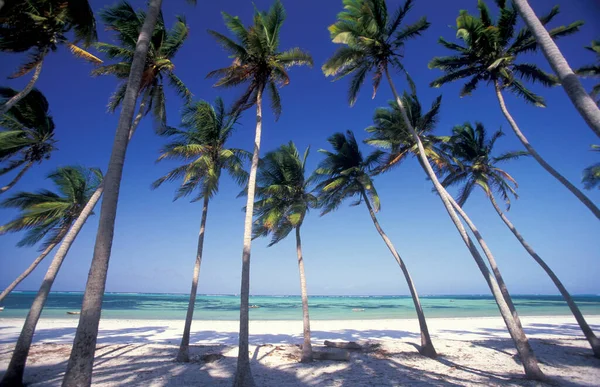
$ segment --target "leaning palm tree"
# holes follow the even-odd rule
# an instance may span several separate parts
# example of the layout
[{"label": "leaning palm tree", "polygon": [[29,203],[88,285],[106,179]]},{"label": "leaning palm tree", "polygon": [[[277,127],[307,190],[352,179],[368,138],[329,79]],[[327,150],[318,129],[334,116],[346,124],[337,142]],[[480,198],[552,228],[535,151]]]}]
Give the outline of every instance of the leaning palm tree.
[{"label": "leaning palm tree", "polygon": [[[600,187],[600,163],[595,163],[584,170],[583,174],[583,178],[582,180],[584,184],[586,189],[592,189],[595,187]],[[592,145],[592,151],[600,152],[600,145]]]},{"label": "leaning palm tree", "polygon": [[[85,48],[96,40],[96,25],[94,15],[87,0],[28,0],[26,1],[12,1],[0,10],[0,51],[20,53],[26,52],[30,53],[30,60],[21,66],[11,78],[19,77],[34,71],[34,75],[24,89],[10,98],[0,106],[0,114],[4,113],[32,90],[40,74],[43,62],[47,54],[52,51],[56,51],[59,46],[66,46],[75,56],[96,64],[103,62],[76,44],[82,43]],[[74,38],[70,40],[67,36],[72,30]]]},{"label": "leaning palm tree", "polygon": [[[466,78],[470,78],[460,92],[461,96],[472,94],[481,81],[493,84],[502,112],[520,141],[536,161],[549,173],[560,182],[600,219],[600,209],[576,187],[550,165],[535,149],[522,132],[508,110],[504,101],[503,92],[508,90],[528,102],[541,107],[545,106],[543,98],[529,90],[518,78],[540,83],[545,86],[553,86],[558,84],[557,79],[532,63],[517,63],[517,57],[521,54],[536,51],[538,47],[531,31],[525,27],[516,34],[514,29],[517,19],[517,11],[512,7],[505,6],[500,8],[500,16],[495,23],[483,0],[478,0],[479,16],[473,16],[463,9],[457,19],[457,37],[463,41],[464,45],[453,43],[440,38],[440,45],[459,53],[455,56],[437,57],[430,62],[429,67],[441,69],[445,74],[432,82],[430,86],[439,87],[447,83]],[[562,26],[551,30],[550,35],[555,38],[571,34],[579,30],[582,22],[575,22],[567,26]],[[555,6],[549,14],[540,19],[545,26],[559,13]]]},{"label": "leaning palm tree", "polygon": [[74,340],[63,382],[63,386],[90,385],[102,303],[111,251],[121,179],[127,147],[132,133],[132,121],[140,88],[153,33],[159,17],[162,0],[149,0],[147,9],[142,26],[136,31],[139,33],[133,54],[127,84],[121,106],[121,111],[106,175],[104,179],[105,190],[101,208],[94,252],[83,299],[81,315]]},{"label": "leaning palm tree", "polygon": [[243,167],[244,159],[248,158],[249,153],[240,149],[226,148],[226,144],[232,134],[239,117],[239,113],[227,114],[222,98],[217,98],[213,106],[209,102],[203,101],[195,102],[185,107],[182,114],[182,126],[185,130],[170,129],[165,133],[173,140],[161,150],[161,155],[158,160],[175,160],[184,161],[183,165],[177,167],[153,183],[152,187],[157,188],[166,181],[183,180],[176,193],[175,200],[193,193],[197,192],[191,202],[203,200],[202,213],[190,296],[183,335],[177,357],[178,361],[189,362],[189,341],[201,265],[208,206],[210,200],[218,191],[221,173],[224,169],[238,184],[245,184],[248,176]]},{"label": "leaning palm tree", "polygon": [[[53,119],[49,112],[49,106],[48,102],[42,93],[34,89],[0,117],[0,162],[5,164],[0,170],[0,176],[18,168],[22,167],[13,180],[6,185],[0,188],[0,195],[14,186],[34,164],[49,159],[51,154],[55,149],[54,131],[55,127]],[[9,88],[0,88],[0,98],[5,101],[18,93],[14,90]]]},{"label": "leaning palm tree", "polygon": [[[45,222],[62,214],[62,219],[58,219],[57,227],[61,227],[60,223],[72,225],[64,237],[60,246],[46,274],[39,290],[30,309],[17,342],[7,370],[0,382],[1,386],[18,386],[23,385],[23,374],[35,330],[49,293],[58,272],[66,255],[79,231],[89,216],[102,193],[102,175],[99,170],[79,167],[64,167],[58,169],[49,176],[59,188],[59,194],[54,197],[47,192],[26,195],[22,194],[17,195],[20,199],[19,207],[26,208],[27,214],[21,217],[33,224],[40,223],[40,231],[46,227]],[[58,228],[57,236],[63,233],[62,228]],[[48,242],[55,244],[54,240],[49,237]]]},{"label": "leaning palm tree", "polygon": [[[598,63],[584,66],[576,70],[576,73],[581,76],[587,77],[600,78],[600,40],[593,40],[590,46],[584,47],[587,49],[596,54],[596,62]],[[600,106],[600,82],[599,84],[594,85],[590,93],[591,97],[597,98],[596,103]]]},{"label": "leaning palm tree", "polygon": [[375,213],[380,210],[380,200],[372,180],[371,173],[381,162],[383,152],[377,151],[364,158],[359,148],[353,133],[349,130],[345,135],[341,133],[336,133],[327,139],[334,151],[319,150],[326,157],[320,164],[314,175],[318,183],[317,188],[320,203],[323,208],[321,215],[326,214],[338,208],[344,200],[351,198],[358,198],[354,204],[358,205],[364,201],[375,227],[401,269],[410,291],[418,318],[421,334],[421,346],[420,351],[423,355],[433,358],[437,357],[428,329],[425,317],[415,285],[404,262],[390,240],[381,227]]},{"label": "leaning palm tree", "polygon": [[256,200],[254,208],[255,219],[253,229],[253,238],[271,236],[269,247],[279,242],[288,236],[291,231],[295,229],[296,241],[296,248],[300,280],[303,317],[303,340],[301,362],[309,362],[313,361],[308,301],[300,230],[308,210],[318,207],[317,198],[310,191],[311,179],[305,177],[306,162],[309,152],[308,147],[302,157],[291,140],[289,144],[280,146],[277,150],[267,153],[261,161],[257,175]]},{"label": "leaning palm tree", "polygon": [[513,177],[497,165],[527,155],[525,151],[507,152],[497,157],[492,156],[495,143],[503,135],[502,131],[497,131],[489,139],[482,123],[476,123],[475,128],[468,122],[463,125],[455,126],[450,141],[446,144],[448,153],[452,154],[456,165],[446,166],[443,170],[446,177],[442,182],[443,186],[461,185],[458,197],[458,204],[462,207],[470,196],[474,188],[478,187],[483,190],[500,217],[530,255],[546,272],[561,293],[591,346],[596,357],[600,357],[600,341],[595,335],[568,291],[553,271],[525,240],[507,217],[496,201],[495,194],[499,194],[507,206],[507,212],[510,208],[510,196],[517,198],[516,188],[517,184]]},{"label": "leaning palm tree", "polygon": [[[600,109],[589,94],[588,94],[578,78],[573,71],[548,32],[529,4],[527,0],[513,0],[514,5],[530,30],[541,50],[551,66],[568,96],[575,107],[595,134],[600,138]],[[504,0],[499,4],[504,7]]]},{"label": "leaning palm tree", "polygon": [[262,125],[262,105],[265,88],[271,100],[271,107],[277,119],[281,113],[281,103],[278,88],[287,85],[290,81],[287,69],[297,65],[313,65],[311,55],[297,47],[283,52],[279,51],[280,33],[285,17],[285,12],[280,0],[276,0],[268,12],[255,11],[252,25],[246,28],[239,18],[223,13],[225,24],[235,39],[231,39],[217,31],[208,31],[233,58],[232,64],[228,67],[215,70],[209,73],[208,77],[219,77],[215,87],[232,87],[244,84],[245,90],[234,106],[234,110],[244,110],[256,105],[256,125],[254,147],[248,183],[246,213],[245,217],[242,262],[239,350],[235,381],[234,386],[254,386],[254,381],[251,372],[248,353],[249,325],[249,279],[253,211],[257,170],[259,159]]},{"label": "leaning palm tree", "polygon": [[[361,85],[369,72],[374,72],[374,91],[376,91],[382,77],[385,74],[403,119],[417,146],[421,164],[443,203],[445,208],[487,282],[522,360],[527,377],[541,380],[544,376],[538,365],[537,360],[522,329],[515,320],[496,280],[487,267],[460,220],[451,202],[451,197],[441,185],[428,160],[422,141],[408,118],[406,109],[395,87],[389,71],[390,67],[406,72],[400,60],[404,55],[404,47],[406,40],[420,35],[429,25],[424,18],[413,24],[400,29],[403,20],[411,8],[413,2],[409,0],[393,15],[389,17],[385,0],[343,0],[344,10],[338,16],[338,22],[329,27],[333,41],[343,45],[323,66],[323,70],[326,75],[337,76],[337,80],[347,75],[353,75],[349,90],[349,99],[351,103],[355,101]],[[469,220],[465,213],[460,215]]]}]

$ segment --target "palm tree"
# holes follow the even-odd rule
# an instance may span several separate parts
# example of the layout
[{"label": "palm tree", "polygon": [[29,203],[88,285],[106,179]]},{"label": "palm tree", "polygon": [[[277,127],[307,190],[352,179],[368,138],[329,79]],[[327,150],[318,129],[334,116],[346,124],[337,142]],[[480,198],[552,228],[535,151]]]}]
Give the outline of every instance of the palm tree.
[{"label": "palm tree", "polygon": [[[0,169],[0,176],[22,166],[20,171],[10,183],[0,188],[0,195],[14,186],[34,164],[49,159],[51,154],[55,149],[54,131],[55,127],[53,119],[49,112],[49,105],[42,93],[35,89],[5,113],[0,116],[0,125],[3,129],[0,133],[0,161],[7,164]],[[0,98],[5,101],[18,93],[14,90],[9,88],[0,88]]]},{"label": "palm tree", "polygon": [[305,177],[306,162],[309,152],[309,147],[301,157],[294,143],[290,141],[289,144],[280,146],[277,150],[267,153],[262,160],[258,170],[256,194],[257,198],[254,208],[255,219],[253,229],[253,239],[262,236],[271,236],[269,247],[277,243],[287,237],[291,231],[295,229],[296,237],[296,247],[300,279],[303,316],[303,339],[301,362],[313,362],[308,301],[300,231],[307,212],[311,209],[317,208],[318,204],[317,198],[310,191],[311,179]]},{"label": "palm tree", "polygon": [[[8,386],[18,386],[23,385],[23,373],[35,330],[49,293],[64,259],[79,231],[93,210],[102,193],[102,175],[99,170],[79,167],[62,167],[49,176],[59,188],[59,199],[49,198],[47,193],[24,195],[20,195],[22,202],[28,201],[32,203],[26,210],[32,214],[27,217],[34,221],[38,218],[44,218],[44,212],[39,212],[40,208],[55,208],[54,213],[62,213],[65,222],[73,225],[66,234],[45,276],[41,286],[31,307],[17,342],[7,370],[0,384]],[[46,217],[56,217],[51,211],[47,211]]]},{"label": "palm tree", "polygon": [[358,205],[364,201],[375,227],[402,270],[411,294],[419,322],[421,334],[421,346],[420,351],[423,355],[433,358],[437,357],[428,329],[424,313],[422,309],[418,294],[409,272],[404,262],[390,240],[381,227],[375,214],[380,208],[380,200],[372,180],[371,173],[374,168],[380,164],[383,152],[377,151],[364,158],[359,148],[353,133],[349,130],[345,135],[341,133],[336,133],[327,139],[334,151],[319,150],[326,156],[315,172],[315,178],[319,183],[316,188],[319,193],[319,199],[323,208],[321,215],[326,214],[338,208],[345,199],[358,198],[354,204]]},{"label": "palm tree", "polygon": [[[584,66],[576,70],[576,73],[581,76],[589,77],[600,78],[600,40],[592,41],[591,46],[584,47],[596,54],[597,65],[595,64]],[[591,97],[597,98],[596,103],[600,106],[600,83],[597,83],[592,89],[590,93]]]},{"label": "palm tree", "polygon": [[[27,74],[34,70],[34,75],[24,89],[0,105],[0,115],[8,110],[31,91],[40,74],[43,62],[48,53],[57,50],[58,46],[66,46],[76,57],[81,58],[95,64],[99,64],[103,61],[76,45],[82,43],[85,48],[97,39],[96,26],[94,15],[87,0],[29,0],[25,1],[10,1],[0,12],[0,51],[17,53],[28,52],[31,60],[21,66],[11,78],[19,77]],[[74,39],[69,39],[66,35],[73,31]]]},{"label": "palm tree", "polygon": [[[470,78],[460,92],[461,96],[471,94],[482,81],[493,84],[502,112],[517,136],[526,149],[545,170],[558,180],[568,189],[600,219],[600,209],[576,187],[545,161],[528,141],[508,111],[503,96],[503,91],[507,90],[522,98],[527,102],[541,107],[545,106],[543,98],[529,90],[517,77],[547,86],[553,86],[559,83],[556,78],[530,63],[517,63],[517,55],[537,50],[536,41],[529,29],[524,28],[515,36],[514,28],[516,23],[517,13],[515,8],[501,7],[499,18],[495,24],[484,1],[478,1],[479,17],[475,17],[463,10],[457,19],[457,37],[464,41],[464,46],[440,38],[439,42],[445,47],[458,52],[457,56],[437,57],[430,62],[429,67],[440,69],[446,73],[432,82],[431,87],[439,87],[444,84],[464,78]],[[563,26],[550,30],[550,36],[557,38],[577,32],[582,23],[575,22],[567,26]],[[540,19],[545,26],[558,14],[558,8],[554,7],[550,13]]]},{"label": "palm tree", "polygon": [[[160,13],[152,35],[138,94],[140,101],[137,114],[133,121],[131,132],[135,131],[142,117],[151,112],[160,131],[166,127],[166,99],[164,93],[166,79],[171,87],[188,103],[193,96],[181,79],[174,73],[175,67],[173,59],[186,40],[189,35],[189,29],[183,16],[177,16],[177,21],[171,29],[166,28],[162,14]],[[117,63],[100,66],[92,70],[92,75],[112,75],[118,78],[121,82],[110,99],[108,106],[108,111],[113,112],[120,106],[124,99],[127,86],[127,81],[131,68],[137,40],[145,18],[145,12],[137,11],[125,0],[118,4],[102,11],[100,16],[109,30],[116,32],[118,45],[100,42],[95,44],[96,48],[112,60],[117,60]]]},{"label": "palm tree", "polygon": [[446,176],[442,183],[445,186],[460,185],[458,204],[463,206],[475,187],[481,188],[489,199],[497,213],[530,255],[544,270],[552,280],[564,298],[583,332],[590,344],[596,357],[600,357],[600,341],[595,335],[568,291],[553,271],[525,240],[507,217],[495,200],[495,193],[499,194],[507,206],[507,212],[510,208],[510,196],[517,198],[516,188],[517,184],[512,176],[500,168],[498,164],[525,156],[527,152],[508,152],[496,157],[492,156],[495,142],[503,135],[502,131],[497,131],[488,139],[484,126],[480,123],[476,123],[475,128],[468,122],[463,125],[454,127],[452,136],[447,146],[457,165],[444,168]]},{"label": "palm tree", "polygon": [[573,71],[548,32],[529,4],[527,0],[513,0],[516,8],[528,27],[542,51],[558,78],[568,96],[575,107],[595,134],[600,138],[600,110],[592,98],[586,91],[578,78]]},{"label": "palm tree", "polygon": [[283,52],[279,51],[280,31],[286,16],[283,6],[279,0],[276,0],[267,13],[255,10],[253,24],[246,29],[239,18],[223,13],[225,24],[235,39],[231,39],[217,31],[208,31],[233,58],[232,64],[228,67],[215,70],[209,73],[208,77],[221,77],[214,86],[219,87],[232,87],[244,84],[245,90],[234,106],[233,110],[248,109],[256,104],[256,125],[254,147],[248,184],[246,211],[244,229],[242,264],[239,351],[234,386],[255,386],[251,372],[248,354],[249,318],[249,278],[253,211],[257,170],[259,158],[262,127],[262,106],[264,90],[268,91],[271,102],[271,107],[277,119],[281,113],[281,102],[278,88],[287,85],[290,81],[287,68],[299,65],[313,65],[311,55],[297,47]]},{"label": "palm tree", "polygon": [[196,102],[186,106],[182,114],[182,125],[185,130],[170,129],[166,134],[174,140],[164,147],[158,160],[172,159],[183,161],[183,165],[177,167],[153,183],[152,187],[157,188],[165,182],[182,179],[182,183],[176,192],[175,199],[190,195],[197,189],[198,193],[193,198],[193,202],[203,200],[202,214],[190,296],[183,335],[176,361],[189,362],[189,342],[202,256],[208,206],[210,198],[217,193],[222,169],[227,171],[238,184],[245,184],[248,177],[243,168],[243,160],[249,157],[249,153],[239,149],[224,147],[231,136],[239,116],[238,113],[228,114],[221,98],[217,98],[213,106],[205,101]]},{"label": "palm tree", "polygon": [[[335,76],[339,79],[347,75],[354,74],[349,91],[350,102],[354,101],[368,72],[374,72],[374,91],[376,91],[384,72],[404,121],[418,148],[420,162],[439,195],[450,217],[488,284],[522,360],[527,377],[534,379],[543,379],[544,375],[540,369],[523,330],[515,320],[496,280],[492,275],[459,219],[451,202],[451,197],[441,185],[427,158],[423,144],[408,117],[403,102],[396,89],[389,72],[389,65],[406,73],[400,59],[404,54],[403,50],[405,41],[410,38],[418,36],[429,26],[424,18],[413,24],[398,30],[404,18],[412,6],[412,1],[408,0],[396,12],[393,16],[389,17],[385,0],[343,0],[344,10],[338,16],[338,22],[329,27],[332,40],[336,43],[344,44],[326,63],[323,67],[324,74]],[[472,225],[464,212],[460,215]]]},{"label": "palm tree", "polygon": [[66,387],[72,387],[84,385],[90,385],[102,303],[105,287],[113,237],[120,185],[127,147],[132,133],[132,123],[137,99],[142,82],[142,77],[154,30],[159,17],[162,0],[149,0],[146,14],[138,36],[132,60],[125,94],[121,103],[121,111],[107,171],[104,180],[105,191],[99,218],[99,224],[94,251],[83,300],[80,318],[62,385]]},{"label": "palm tree", "polygon": [[[597,163],[590,166],[584,170],[583,176],[583,180],[586,189],[592,189],[596,187],[600,186],[600,163]],[[600,153],[600,146],[596,145],[592,145],[592,150]]]}]

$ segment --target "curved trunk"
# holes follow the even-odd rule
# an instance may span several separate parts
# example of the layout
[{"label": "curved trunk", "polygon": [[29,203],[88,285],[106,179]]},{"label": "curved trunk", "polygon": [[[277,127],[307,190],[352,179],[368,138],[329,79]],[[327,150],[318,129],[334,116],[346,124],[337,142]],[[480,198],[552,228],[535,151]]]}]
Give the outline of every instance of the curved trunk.
[{"label": "curved trunk", "polygon": [[420,353],[428,357],[433,358],[437,358],[437,353],[433,345],[428,329],[425,317],[416,288],[413,282],[408,270],[396,249],[381,227],[379,223],[368,199],[365,193],[363,191],[362,195],[367,207],[372,220],[377,230],[400,267],[404,275],[411,294],[417,315],[420,327],[421,339],[421,344]]},{"label": "curved trunk", "polygon": [[572,313],[593,350],[594,356],[600,358],[600,341],[596,336],[587,322],[570,294],[560,280],[552,270],[538,254],[532,248],[505,215],[496,202],[493,195],[488,195],[493,206],[500,217],[530,255],[543,269],[551,279],[567,303]]},{"label": "curved trunk", "polygon": [[405,108],[396,90],[387,68],[386,69],[386,76],[402,115],[404,121],[412,135],[414,140],[417,145],[421,161],[426,173],[431,180],[443,203],[445,208],[463,240],[477,264],[487,283],[494,297],[502,317],[513,340],[522,362],[527,377],[531,379],[539,380],[546,379],[539,366],[534,353],[523,330],[517,326],[495,279],[488,269],[483,260],[452,207],[448,199],[449,195],[440,183],[436,176],[427,159],[423,145],[418,135],[408,119]]},{"label": "curved trunk", "polygon": [[197,292],[199,275],[201,266],[204,239],[208,205],[209,203],[209,195],[205,192],[200,229],[198,239],[197,251],[193,274],[193,278],[185,323],[184,330],[177,357],[177,361],[182,362],[189,362],[189,348],[190,334]]},{"label": "curved trunk", "polygon": [[261,87],[257,94],[256,109],[256,126],[254,147],[248,183],[247,199],[244,228],[241,281],[240,302],[240,319],[239,342],[237,365],[234,381],[234,387],[254,387],[255,383],[251,372],[248,349],[249,345],[249,297],[250,275],[250,261],[251,249],[253,212],[256,182],[256,178],[259,159],[262,125],[262,96],[263,88]]},{"label": "curved trunk", "polygon": [[7,295],[21,282],[30,274],[53,249],[62,239],[65,235],[71,225],[71,222],[62,228],[57,235],[55,241],[46,247],[41,253],[24,272],[19,275],[0,295],[0,302],[2,302]]},{"label": "curved trunk", "polygon": [[548,32],[542,24],[531,7],[526,0],[514,0],[514,3],[519,13],[534,36],[544,55],[559,79],[561,84],[572,103],[595,134],[600,138],[600,109],[596,104],[592,97],[588,94],[577,76],[573,71]]},{"label": "curved trunk", "polygon": [[32,160],[26,164],[12,181],[7,185],[1,188],[0,189],[0,194],[1,194],[7,191],[15,185],[23,176],[27,171],[33,164]]},{"label": "curved trunk", "polygon": [[28,355],[37,323],[39,319],[52,286],[58,272],[71,246],[102,194],[103,188],[101,184],[96,190],[82,210],[63,240],[43,280],[42,284],[30,309],[17,342],[7,370],[0,384],[3,386],[18,386],[22,385],[23,375]]},{"label": "curved trunk", "polygon": [[28,95],[33,88],[35,84],[38,79],[41,72],[43,61],[43,55],[41,61],[36,65],[34,73],[31,79],[26,86],[26,87],[11,98],[4,104],[0,108],[0,115],[4,114],[20,101],[23,98]]},{"label": "curved trunk", "polygon": [[63,387],[90,386],[93,364],[102,304],[113,238],[119,191],[130,131],[139,88],[150,41],[160,10],[162,0],[150,0],[144,22],[136,46],[124,99],[107,172],[104,181],[105,190],[99,218],[99,223],[93,257],[84,295],[80,318],[67,368],[63,382]]},{"label": "curved trunk", "polygon": [[502,112],[520,141],[537,162],[549,173],[560,182],[585,205],[589,208],[595,216],[600,220],[600,209],[586,196],[563,176],[545,161],[530,144],[527,139],[520,130],[516,123],[508,111],[503,98],[499,83],[495,81],[495,87],[496,95],[500,105]]},{"label": "curved trunk", "polygon": [[302,363],[313,361],[313,357],[311,341],[311,337],[309,313],[308,299],[304,267],[301,243],[300,230],[300,226],[296,226],[296,246],[300,279],[303,319],[303,342],[301,360]]},{"label": "curved trunk", "polygon": [[451,195],[448,195],[448,199],[454,208],[465,221],[475,236],[486,256],[505,300],[517,325],[522,329],[522,324],[507,288],[502,275],[492,254],[483,238],[476,227],[464,211],[458,204]]}]

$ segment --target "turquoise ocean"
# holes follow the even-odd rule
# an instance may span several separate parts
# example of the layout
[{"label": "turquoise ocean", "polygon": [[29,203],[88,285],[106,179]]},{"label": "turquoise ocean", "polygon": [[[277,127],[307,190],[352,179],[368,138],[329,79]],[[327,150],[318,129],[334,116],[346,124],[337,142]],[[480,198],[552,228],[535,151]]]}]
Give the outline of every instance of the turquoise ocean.
[{"label": "turquoise ocean", "polygon": [[[415,318],[415,312],[410,296],[309,296],[310,319],[321,320],[376,319]],[[106,293],[103,302],[102,317],[108,319],[173,319],[180,320],[185,318],[189,295],[184,294]],[[492,296],[482,295],[449,295],[445,296],[422,296],[421,300],[426,316],[433,318],[479,317],[498,316],[498,311]],[[300,296],[250,296],[250,304],[256,306],[250,310],[250,318],[256,320],[302,320],[301,301]],[[239,296],[229,295],[198,295],[194,317],[198,320],[237,320],[239,316]],[[526,316],[570,315],[570,311],[561,296],[531,295],[515,295],[513,299],[519,314]],[[49,297],[41,318],[68,318],[75,319],[79,316],[67,315],[66,311],[76,311],[80,309],[83,296],[82,292],[52,292]],[[36,293],[32,292],[13,292],[3,302],[4,309],[0,314],[0,318],[25,317]],[[585,315],[600,315],[600,295],[581,295],[574,298]]]}]

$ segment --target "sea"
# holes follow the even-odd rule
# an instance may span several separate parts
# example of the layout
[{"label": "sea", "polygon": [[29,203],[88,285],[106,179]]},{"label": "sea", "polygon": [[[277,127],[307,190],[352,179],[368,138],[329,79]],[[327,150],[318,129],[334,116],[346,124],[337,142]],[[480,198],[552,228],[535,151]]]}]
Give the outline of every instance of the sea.
[{"label": "sea", "polygon": [[[411,297],[407,296],[309,296],[310,319],[317,320],[390,319],[405,319],[417,317]],[[185,318],[189,298],[188,294],[110,293],[106,293],[102,304],[102,318],[107,319],[181,320]],[[426,317],[436,318],[485,317],[498,316],[498,309],[492,297],[487,295],[438,295],[434,296],[422,296],[421,301]],[[257,296],[250,296],[250,318],[254,320],[302,320],[301,300],[299,296]],[[195,307],[194,320],[237,320],[239,316],[240,297],[233,295],[198,295]],[[513,300],[519,313],[524,316],[542,316],[569,315],[570,311],[562,297],[549,295],[514,295]],[[66,314],[81,309],[83,292],[52,292],[49,296],[41,318],[53,318],[78,319],[77,315]],[[0,314],[0,318],[25,317],[37,292],[12,292],[3,302],[4,309]],[[600,315],[600,295],[578,295],[574,298],[584,315]]]}]

